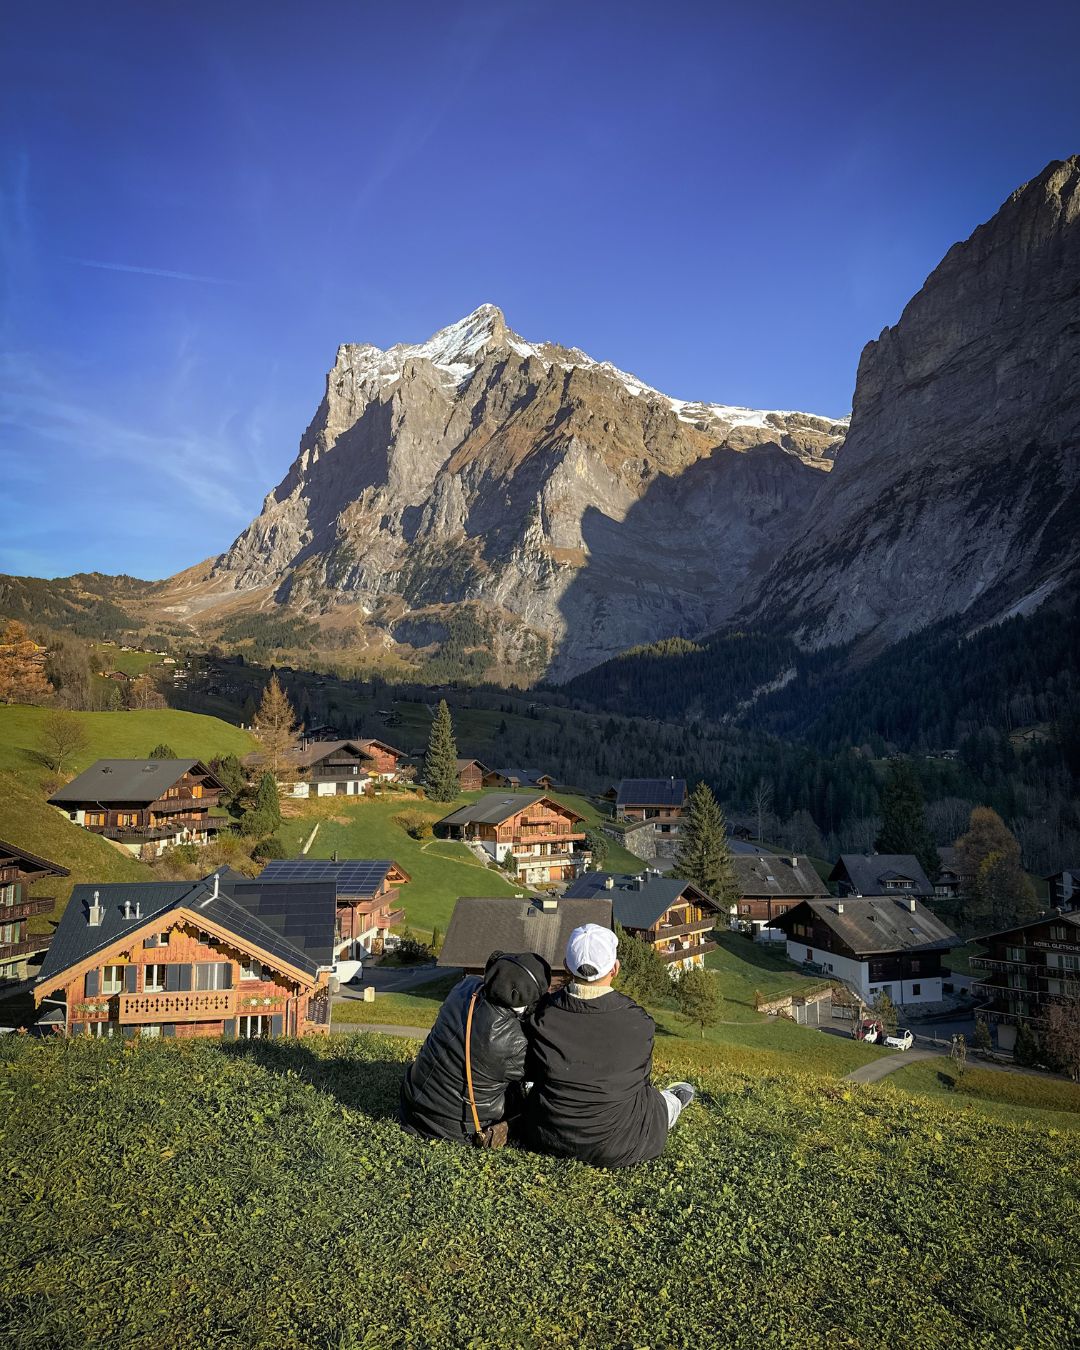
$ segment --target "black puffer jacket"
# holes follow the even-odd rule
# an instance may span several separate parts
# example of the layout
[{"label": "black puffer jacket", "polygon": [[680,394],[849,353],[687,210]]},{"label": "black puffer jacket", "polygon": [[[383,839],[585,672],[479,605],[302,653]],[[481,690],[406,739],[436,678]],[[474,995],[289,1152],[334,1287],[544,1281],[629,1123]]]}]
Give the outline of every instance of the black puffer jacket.
[{"label": "black puffer jacket", "polygon": [[494,955],[483,978],[469,977],[458,983],[444,1001],[436,1021],[403,1081],[400,1104],[402,1123],[409,1131],[431,1137],[468,1141],[474,1133],[465,1074],[465,1029],[470,998],[479,990],[472,1022],[471,1061],[474,1095],[482,1129],[507,1117],[509,1085],[522,1080],[527,1044],[516,1007],[532,1007],[547,990],[550,970],[542,959],[529,953],[512,956]]}]

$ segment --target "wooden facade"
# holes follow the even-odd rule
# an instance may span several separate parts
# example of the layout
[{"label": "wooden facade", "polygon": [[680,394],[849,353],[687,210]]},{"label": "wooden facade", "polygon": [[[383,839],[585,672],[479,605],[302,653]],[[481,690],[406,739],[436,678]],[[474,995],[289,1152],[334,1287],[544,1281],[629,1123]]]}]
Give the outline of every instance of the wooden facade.
[{"label": "wooden facade", "polygon": [[1080,997],[1080,912],[1052,911],[1028,922],[978,939],[989,948],[985,956],[970,958],[969,964],[973,974],[972,991],[984,1001],[976,1014],[998,1027],[999,1046],[1011,1048],[1016,1026],[1023,1021],[1038,1027],[1054,999]]},{"label": "wooden facade", "polygon": [[0,985],[18,983],[27,978],[29,959],[46,951],[50,941],[49,934],[30,934],[29,919],[51,913],[56,903],[53,896],[30,896],[29,887],[35,881],[48,876],[61,877],[69,875],[67,869],[0,841]]},{"label": "wooden facade", "polygon": [[335,950],[341,949],[346,943],[359,944],[372,954],[381,953],[389,929],[405,923],[405,911],[397,903],[398,888],[411,880],[408,873],[394,862],[373,896],[353,897],[338,891],[337,930],[335,937]]},{"label": "wooden facade", "polygon": [[719,908],[713,905],[706,906],[703,897],[689,887],[675,903],[668,907],[656,922],[647,928],[626,928],[628,933],[655,948],[662,962],[669,966],[673,974],[680,970],[704,967],[704,956],[718,945],[708,936],[716,926]]},{"label": "wooden facade", "polygon": [[485,776],[490,773],[480,761],[473,759],[458,759],[457,764],[459,787],[462,792],[477,792],[482,790],[485,784]]},{"label": "wooden facade", "polygon": [[218,805],[224,785],[201,763],[195,763],[177,775],[174,782],[157,796],[139,795],[137,783],[128,787],[126,782],[112,795],[98,783],[92,796],[89,789],[84,797],[72,792],[86,775],[50,799],[74,822],[94,833],[101,834],[137,856],[146,847],[159,854],[165,847],[187,843],[206,844],[231,823],[224,817],[212,815],[210,811]]},{"label": "wooden facade", "polygon": [[66,1000],[66,1032],[71,1035],[157,1036],[246,1038],[276,1035],[298,1035],[329,1032],[330,1008],[326,974],[314,977],[238,936],[196,910],[179,908],[137,927],[106,948],[37,985],[33,994],[39,1007],[46,997]]},{"label": "wooden facade", "polygon": [[479,845],[495,861],[503,863],[509,858],[521,880],[529,884],[545,884],[572,880],[589,856],[581,847],[586,837],[582,815],[545,794],[517,797],[494,793],[454,812],[435,824],[439,833]]}]

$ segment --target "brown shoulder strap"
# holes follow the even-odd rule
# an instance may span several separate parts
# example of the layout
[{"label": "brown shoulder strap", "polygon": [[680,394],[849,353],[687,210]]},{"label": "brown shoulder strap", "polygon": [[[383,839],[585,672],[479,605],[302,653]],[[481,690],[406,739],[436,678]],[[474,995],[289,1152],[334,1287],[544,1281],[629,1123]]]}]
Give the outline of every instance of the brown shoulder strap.
[{"label": "brown shoulder strap", "polygon": [[480,1136],[482,1132],[475,1099],[472,1076],[471,1063],[471,1032],[474,1009],[480,990],[476,990],[471,997],[467,1014],[465,1034],[465,1058],[466,1080],[469,1102],[471,1110],[475,1135]]}]

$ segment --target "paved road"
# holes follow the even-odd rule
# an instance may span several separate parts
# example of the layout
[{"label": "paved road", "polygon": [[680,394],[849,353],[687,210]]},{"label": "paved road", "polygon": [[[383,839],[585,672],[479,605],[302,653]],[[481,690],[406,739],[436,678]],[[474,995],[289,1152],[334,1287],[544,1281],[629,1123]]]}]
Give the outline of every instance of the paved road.
[{"label": "paved road", "polygon": [[882,1057],[860,1067],[844,1076],[844,1081],[863,1083],[872,1083],[909,1064],[930,1058],[940,1057],[939,1052],[931,1050],[913,1050],[905,1052],[898,1052]]},{"label": "paved road", "polygon": [[363,983],[355,986],[342,986],[339,996],[344,999],[362,999],[364,987],[373,987],[379,993],[403,992],[415,987],[441,978],[445,975],[461,974],[451,968],[438,967],[431,961],[422,965],[405,967],[366,967],[363,972]]}]

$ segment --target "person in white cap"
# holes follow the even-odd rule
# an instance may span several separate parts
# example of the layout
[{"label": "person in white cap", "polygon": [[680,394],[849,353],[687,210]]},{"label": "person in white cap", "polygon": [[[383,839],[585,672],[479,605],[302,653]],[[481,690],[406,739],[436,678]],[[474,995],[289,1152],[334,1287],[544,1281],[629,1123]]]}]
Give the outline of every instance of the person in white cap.
[{"label": "person in white cap", "polygon": [[525,1024],[529,1045],[524,1076],[535,1084],[526,1101],[524,1124],[526,1142],[541,1151],[608,1167],[629,1166],[661,1154],[670,1129],[696,1093],[690,1083],[676,1083],[661,1092],[650,1083],[655,1023],[634,1000],[611,987],[619,969],[616,934],[605,927],[588,923],[572,932],[566,950],[567,986],[541,1002]]}]

